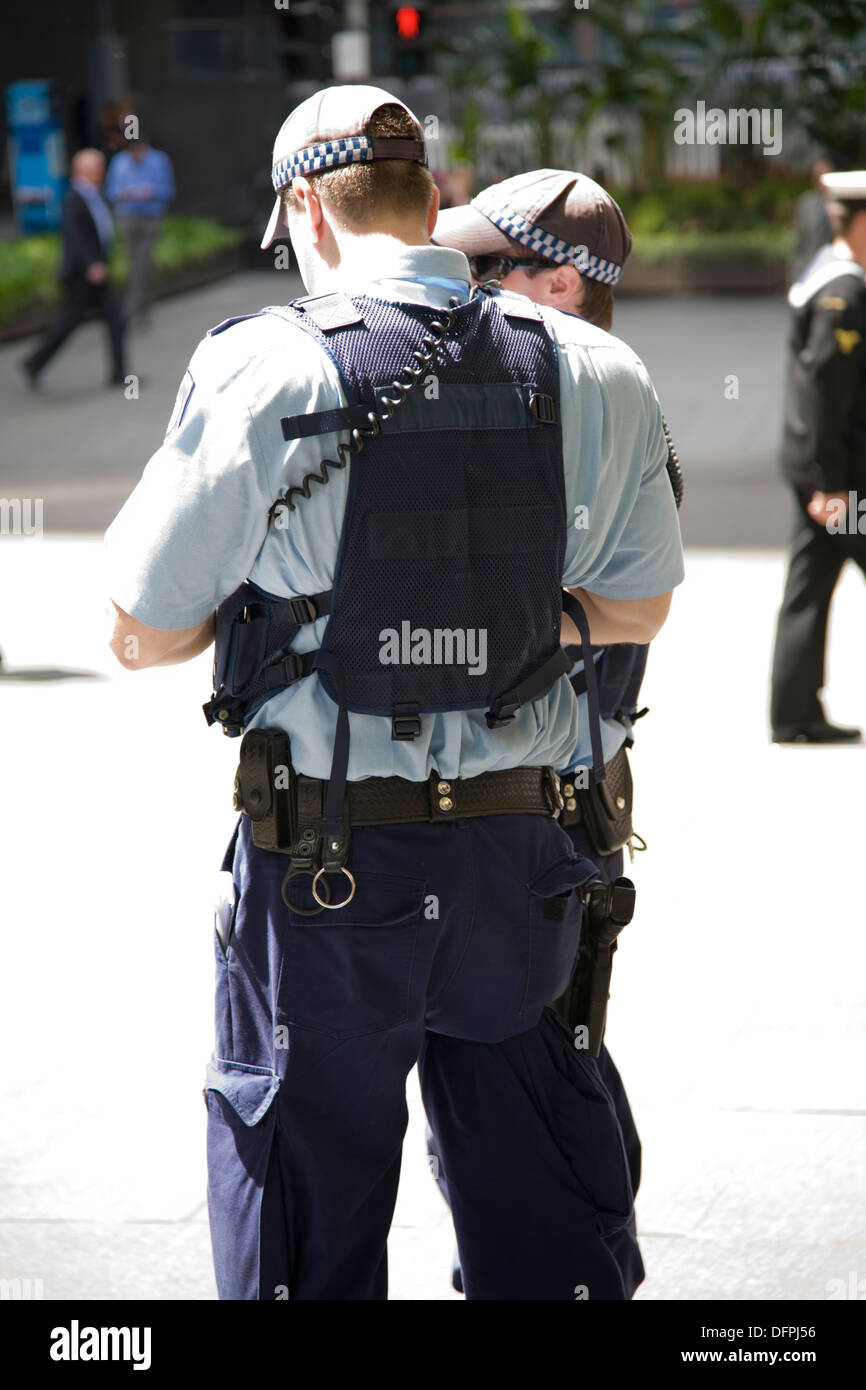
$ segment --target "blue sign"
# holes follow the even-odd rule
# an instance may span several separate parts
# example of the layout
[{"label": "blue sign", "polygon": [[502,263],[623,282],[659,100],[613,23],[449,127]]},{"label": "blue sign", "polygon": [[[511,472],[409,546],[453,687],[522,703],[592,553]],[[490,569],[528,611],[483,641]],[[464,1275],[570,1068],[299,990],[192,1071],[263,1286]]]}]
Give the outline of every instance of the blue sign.
[{"label": "blue sign", "polygon": [[14,210],[19,229],[23,235],[58,230],[61,224],[61,208],[67,185],[67,153],[58,85],[50,80],[31,79],[11,83],[6,89],[9,164]]}]

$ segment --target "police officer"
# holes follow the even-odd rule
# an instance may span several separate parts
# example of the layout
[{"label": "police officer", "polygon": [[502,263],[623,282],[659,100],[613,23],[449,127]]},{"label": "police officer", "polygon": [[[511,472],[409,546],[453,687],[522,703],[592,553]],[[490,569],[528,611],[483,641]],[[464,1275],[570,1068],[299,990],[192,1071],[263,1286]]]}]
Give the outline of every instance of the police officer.
[{"label": "police officer", "polygon": [[796,500],[795,530],[785,589],[778,620],[772,671],[771,704],[772,740],[781,743],[857,742],[861,737],[860,729],[836,726],[827,720],[820,697],[825,677],[825,645],[830,602],[845,560],[852,559],[866,574],[866,535],[859,527],[858,501],[866,491],[866,171],[825,173],[821,181],[828,198],[827,213],[833,238],[816,256],[787,295],[793,312],[789,337],[782,467]]},{"label": "police officer", "polygon": [[[482,190],[470,204],[441,212],[433,236],[434,243],[466,252],[475,281],[498,280],[506,292],[519,294],[609,331],[613,320],[613,293],[631,248],[631,236],[618,204],[597,182],[575,171],[540,169],[510,178]],[[578,697],[580,737],[573,755],[560,774],[564,786],[573,792],[560,818],[579,854],[593,860],[609,884],[623,873],[623,840],[629,839],[629,816],[605,842],[592,841],[591,724],[583,662],[578,655],[570,677]],[[632,788],[624,751],[632,744],[640,683],[646,663],[647,647],[631,645],[594,651],[602,691],[601,732],[608,781],[613,784],[619,774],[630,812]],[[615,1104],[618,1133],[628,1155],[634,1195],[640,1180],[641,1146],[624,1087],[608,1050],[604,1045],[595,1065]],[[670,445],[669,468],[677,506],[681,500],[682,480]],[[447,1179],[440,1161],[433,1168],[447,1192]]]},{"label": "police officer", "polygon": [[[192,357],[165,440],[107,535],[117,655],[130,668],[188,660],[216,638],[215,687],[207,718],[243,738],[237,784],[238,824],[223,864],[234,880],[235,910],[217,942],[217,1045],[208,1073],[208,1199],[218,1290],[223,1299],[384,1299],[387,1291],[386,1243],[398,1183],[407,1073],[418,1060],[423,1096],[448,1176],[468,1298],[629,1298],[641,1278],[624,1150],[606,1152],[588,1182],[573,1160],[585,1133],[563,1134],[560,1117],[576,1091],[594,1087],[561,1020],[544,1006],[567,986],[578,947],[582,890],[595,873],[558,825],[557,776],[577,745],[577,704],[559,647],[588,619],[591,642],[648,641],[662,624],[683,566],[658,403],[642,365],[623,347],[575,319],[546,314],[522,298],[472,292],[463,253],[428,245],[438,206],[417,118],[385,91],[338,86],[304,101],[281,127],[271,168],[277,199],[263,244],[289,234],[310,296],[213,329]],[[499,1095],[477,1124],[476,1085]],[[589,508],[588,530],[568,525],[578,506]],[[597,1107],[611,1110],[609,1091],[597,1083]]]}]

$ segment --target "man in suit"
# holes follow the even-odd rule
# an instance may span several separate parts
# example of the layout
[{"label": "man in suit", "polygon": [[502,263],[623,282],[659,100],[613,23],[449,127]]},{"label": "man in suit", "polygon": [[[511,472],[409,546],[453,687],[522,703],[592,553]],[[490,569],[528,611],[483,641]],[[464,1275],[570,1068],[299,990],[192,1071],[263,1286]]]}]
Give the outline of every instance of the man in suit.
[{"label": "man in suit", "polygon": [[119,306],[109,282],[108,257],[114,236],[111,214],[100,192],[105,174],[105,158],[97,149],[83,149],[72,160],[70,186],[63,204],[63,258],[59,277],[68,294],[60,313],[22,366],[32,385],[36,385],[46,364],[83,320],[88,307],[94,306],[107,325],[111,355],[111,373],[108,384],[124,384],[123,325]]}]

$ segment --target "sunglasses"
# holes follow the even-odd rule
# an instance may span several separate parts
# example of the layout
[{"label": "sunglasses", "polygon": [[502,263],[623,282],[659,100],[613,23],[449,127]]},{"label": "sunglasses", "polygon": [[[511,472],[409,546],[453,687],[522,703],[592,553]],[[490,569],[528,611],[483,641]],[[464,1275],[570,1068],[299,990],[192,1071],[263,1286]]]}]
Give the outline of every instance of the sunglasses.
[{"label": "sunglasses", "polygon": [[468,257],[471,271],[474,279],[481,282],[491,279],[503,280],[512,270],[524,268],[555,268],[555,262],[542,259],[519,259],[498,255],[477,255]]}]

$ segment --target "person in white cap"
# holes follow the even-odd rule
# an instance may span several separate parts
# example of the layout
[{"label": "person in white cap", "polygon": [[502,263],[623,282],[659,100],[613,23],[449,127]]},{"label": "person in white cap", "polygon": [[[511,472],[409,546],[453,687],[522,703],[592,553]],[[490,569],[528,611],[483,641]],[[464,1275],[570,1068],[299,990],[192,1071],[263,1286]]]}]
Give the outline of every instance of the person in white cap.
[{"label": "person in white cap", "polygon": [[[310,296],[218,326],[194,353],[163,444],[107,534],[114,651],[130,670],[189,659],[216,638],[214,693],[205,715],[242,740],[235,803],[241,814],[223,863],[235,893],[219,907],[216,1048],[207,1074],[209,1209],[218,1289],[221,1299],[385,1299],[388,1243],[406,1122],[405,1078],[417,1059],[425,1105],[447,1176],[468,1299],[630,1298],[643,1277],[626,1155],[611,1123],[578,1176],[571,1155],[613,1100],[548,1003],[568,984],[578,947],[583,897],[597,873],[555,821],[564,802],[555,770],[575,747],[578,710],[560,640],[648,642],[661,625],[684,569],[659,406],[645,370],[630,351],[591,325],[537,308],[521,297],[472,292],[465,255],[428,244],[438,206],[417,118],[386,92],[365,86],[325,89],[295,110],[277,135],[271,171],[277,199],[264,240],[289,234]],[[475,1099],[479,1086],[500,1097],[479,1124]]]},{"label": "person in white cap", "polygon": [[850,743],[862,740],[860,728],[840,726],[828,720],[820,697],[825,681],[825,647],[831,599],[846,559],[852,559],[866,574],[866,527],[862,504],[866,486],[866,171],[839,171],[822,175],[832,241],[821,249],[788,292],[792,315],[788,351],[782,469],[795,497],[796,515],[791,557],[777,625],[772,668],[770,711],[773,742],[784,743]]}]

